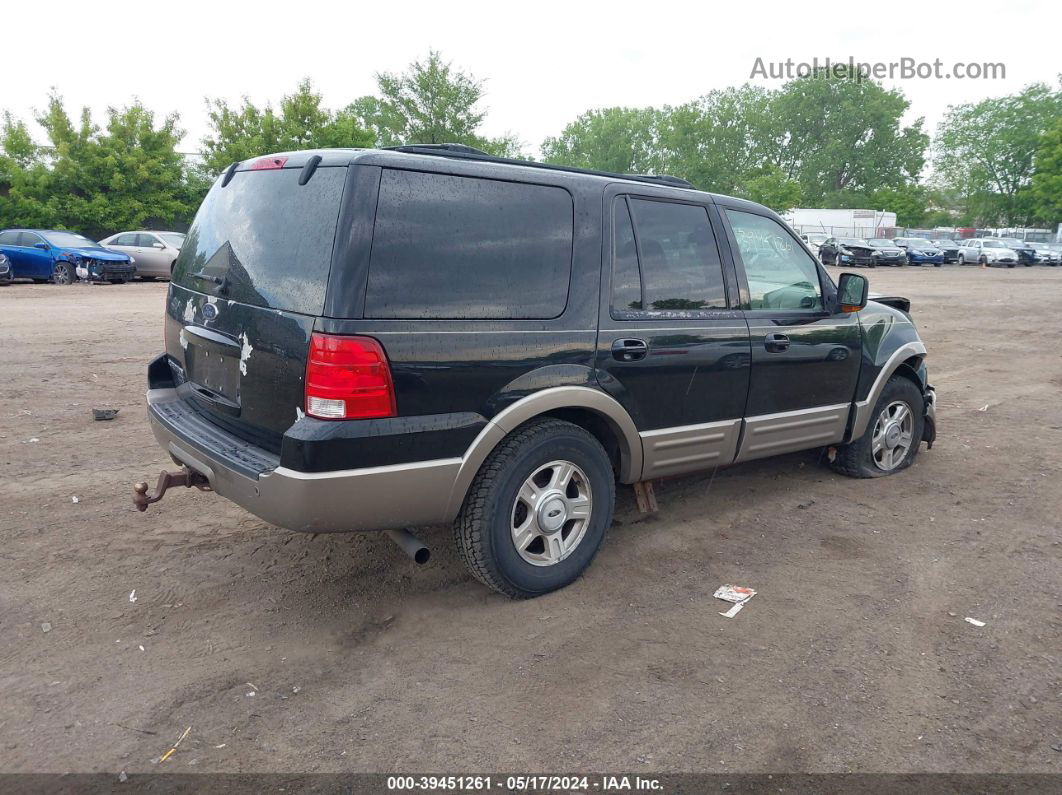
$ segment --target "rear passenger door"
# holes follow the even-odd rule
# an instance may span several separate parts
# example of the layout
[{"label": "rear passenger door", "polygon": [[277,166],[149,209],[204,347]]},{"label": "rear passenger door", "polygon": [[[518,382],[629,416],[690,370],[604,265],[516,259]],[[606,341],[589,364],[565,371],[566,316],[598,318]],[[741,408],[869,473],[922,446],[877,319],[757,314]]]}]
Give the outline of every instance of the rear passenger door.
[{"label": "rear passenger door", "polygon": [[741,299],[751,338],[751,378],[745,414],[746,423],[737,459],[741,461],[830,444],[843,439],[859,373],[861,349],[858,314],[831,314],[833,287],[822,269],[797,241],[794,233],[777,219],[744,205],[723,210],[740,277]]},{"label": "rear passenger door", "polygon": [[742,314],[731,306],[737,298],[733,268],[725,267],[717,243],[721,228],[713,205],[672,198],[665,192],[627,193],[615,186],[605,192],[604,221],[604,271],[596,367],[600,385],[621,403],[633,417],[643,439],[644,479],[727,464],[734,458],[749,381],[749,336]]}]

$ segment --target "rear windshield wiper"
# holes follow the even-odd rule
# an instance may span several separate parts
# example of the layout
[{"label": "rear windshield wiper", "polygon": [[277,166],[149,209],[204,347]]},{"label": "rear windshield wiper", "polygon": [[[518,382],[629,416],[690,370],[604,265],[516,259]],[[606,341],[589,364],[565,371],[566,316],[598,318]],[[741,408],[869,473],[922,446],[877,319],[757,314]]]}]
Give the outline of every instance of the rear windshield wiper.
[{"label": "rear windshield wiper", "polygon": [[219,286],[225,283],[225,278],[210,274],[201,271],[189,274],[191,277],[211,282]]}]

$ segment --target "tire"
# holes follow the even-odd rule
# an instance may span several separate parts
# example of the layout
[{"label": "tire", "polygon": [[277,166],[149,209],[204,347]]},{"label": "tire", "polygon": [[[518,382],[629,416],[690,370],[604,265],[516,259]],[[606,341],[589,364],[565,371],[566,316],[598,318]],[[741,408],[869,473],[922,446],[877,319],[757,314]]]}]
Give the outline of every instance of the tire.
[{"label": "tire", "polygon": [[141,276],[139,277],[141,281],[147,281],[152,282],[154,281],[156,277],[154,276]]},{"label": "tire", "polygon": [[1008,269],[1012,269],[1015,268],[1015,263],[1008,263],[1007,266]]},{"label": "tire", "polygon": [[[838,448],[837,454],[831,466],[838,473],[857,478],[871,478],[894,474],[909,467],[917,455],[921,444],[924,425],[924,399],[917,385],[909,379],[901,375],[894,375],[887,383],[873,410],[865,432],[859,439]],[[899,423],[896,437],[885,420],[885,411],[893,412],[897,404],[905,405],[910,417],[910,423]],[[879,431],[896,443],[893,448],[888,448],[888,441],[883,440],[886,450],[900,450],[904,436],[909,433],[910,439],[902,453],[874,453],[874,440]]]},{"label": "tire", "polygon": [[[579,577],[592,561],[612,520],[615,498],[615,483],[610,460],[599,440],[581,427],[561,420],[547,418],[530,421],[510,434],[491,452],[474,479],[453,527],[457,552],[472,574],[486,586],[513,598],[532,598],[564,587]],[[589,517],[583,520],[567,518],[568,505],[560,505],[557,499],[584,502],[589,505]],[[575,465],[562,498],[556,482],[565,470],[557,464]],[[526,527],[524,551],[518,551],[513,526]],[[542,522],[562,522],[557,530],[549,531]],[[574,545],[565,551],[555,548],[568,541]],[[527,499],[530,494],[537,500],[537,511]],[[559,519],[550,509],[565,511]]]},{"label": "tire", "polygon": [[934,267],[940,268],[941,266],[942,268],[942,263],[934,263]]},{"label": "tire", "polygon": [[76,273],[73,266],[69,263],[61,261],[54,265],[53,270],[52,282],[59,285],[64,285],[68,286],[76,283],[77,279]]},{"label": "tire", "polygon": [[986,257],[982,255],[979,259],[979,264],[983,267],[987,266],[988,264],[987,259]]}]

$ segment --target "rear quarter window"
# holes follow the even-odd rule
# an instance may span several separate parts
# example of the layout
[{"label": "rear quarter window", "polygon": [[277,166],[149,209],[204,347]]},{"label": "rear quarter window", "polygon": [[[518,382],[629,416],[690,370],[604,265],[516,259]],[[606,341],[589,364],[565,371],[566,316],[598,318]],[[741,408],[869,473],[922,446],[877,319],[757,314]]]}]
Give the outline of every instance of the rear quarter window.
[{"label": "rear quarter window", "polygon": [[574,207],[570,193],[559,187],[389,169],[382,173],[366,291],[365,317],[381,319],[548,319],[561,315],[567,303],[572,257]]}]

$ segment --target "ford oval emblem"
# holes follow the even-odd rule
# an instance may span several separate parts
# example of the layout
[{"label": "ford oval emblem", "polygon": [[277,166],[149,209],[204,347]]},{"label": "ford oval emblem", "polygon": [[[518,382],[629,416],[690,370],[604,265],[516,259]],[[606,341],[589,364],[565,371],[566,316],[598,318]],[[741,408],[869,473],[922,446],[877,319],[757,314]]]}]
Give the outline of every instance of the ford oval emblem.
[{"label": "ford oval emblem", "polygon": [[212,320],[216,318],[218,314],[218,310],[216,305],[211,303],[205,303],[202,308],[202,314],[206,320]]}]

